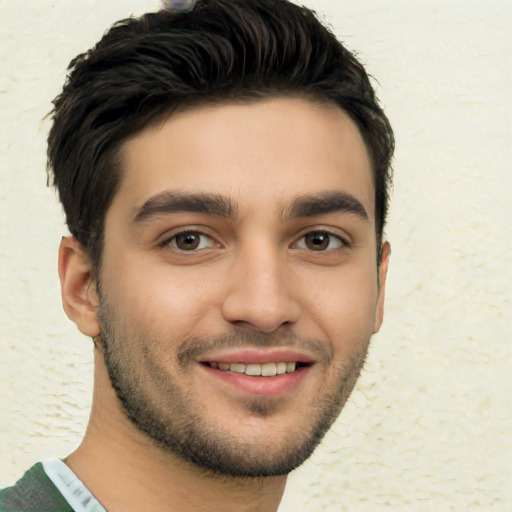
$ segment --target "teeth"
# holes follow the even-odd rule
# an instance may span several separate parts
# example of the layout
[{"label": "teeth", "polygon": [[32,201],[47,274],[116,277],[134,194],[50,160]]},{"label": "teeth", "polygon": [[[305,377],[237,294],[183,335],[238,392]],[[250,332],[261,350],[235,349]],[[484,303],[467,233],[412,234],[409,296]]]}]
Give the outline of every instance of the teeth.
[{"label": "teeth", "polygon": [[296,369],[296,363],[292,362],[288,362],[290,363],[286,363],[286,369],[287,373],[290,373],[295,371]]},{"label": "teeth", "polygon": [[245,373],[246,375],[255,376],[260,376],[262,373],[262,364],[253,363],[251,364],[247,364],[246,366]]},{"label": "teeth", "polygon": [[282,375],[286,373],[291,373],[296,371],[297,363],[293,362],[263,363],[265,364],[251,363],[246,364],[242,363],[234,363],[210,362],[209,364],[211,368],[217,368],[223,371],[230,371],[236,373],[243,373],[250,376],[261,376],[265,377],[269,376]]},{"label": "teeth", "polygon": [[229,365],[229,367],[230,371],[238,373],[244,373],[246,369],[246,365],[245,364],[237,363],[235,364],[234,364]]},{"label": "teeth", "polygon": [[272,376],[276,375],[277,371],[277,368],[275,363],[267,363],[262,365],[261,366],[261,375],[264,376]]}]

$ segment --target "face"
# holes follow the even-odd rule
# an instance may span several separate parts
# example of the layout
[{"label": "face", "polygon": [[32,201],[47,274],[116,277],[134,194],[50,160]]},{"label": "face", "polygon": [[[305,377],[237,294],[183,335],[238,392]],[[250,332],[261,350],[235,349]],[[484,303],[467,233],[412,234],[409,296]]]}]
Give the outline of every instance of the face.
[{"label": "face", "polygon": [[261,476],[287,473],[306,459],[338,415],[354,385],[364,361],[370,337],[381,325],[385,264],[381,264],[380,289],[377,276],[373,181],[367,150],[355,125],[340,109],[323,107],[301,99],[281,98],[240,105],[220,105],[177,114],[159,126],[144,131],[126,143],[123,154],[124,173],[119,190],[107,212],[99,291],[100,297],[99,317],[110,378],[128,419],[157,444],[185,460],[211,470],[230,475]]}]

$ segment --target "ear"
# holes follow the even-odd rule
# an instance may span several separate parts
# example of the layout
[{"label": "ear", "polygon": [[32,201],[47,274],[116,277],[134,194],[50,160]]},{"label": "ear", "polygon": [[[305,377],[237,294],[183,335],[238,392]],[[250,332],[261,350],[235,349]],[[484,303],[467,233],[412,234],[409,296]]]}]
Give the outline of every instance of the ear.
[{"label": "ear", "polygon": [[381,249],[381,253],[378,271],[379,281],[378,280],[379,285],[377,299],[376,310],[373,329],[374,333],[378,332],[383,322],[385,294],[386,280],[391,252],[391,247],[389,242],[384,242]]},{"label": "ear", "polygon": [[98,321],[97,310],[99,303],[99,298],[97,292],[96,283],[89,258],[76,238],[70,236],[62,238],[59,250],[58,268],[61,285],[61,293],[64,311],[84,335],[94,338],[100,334],[100,326]]}]

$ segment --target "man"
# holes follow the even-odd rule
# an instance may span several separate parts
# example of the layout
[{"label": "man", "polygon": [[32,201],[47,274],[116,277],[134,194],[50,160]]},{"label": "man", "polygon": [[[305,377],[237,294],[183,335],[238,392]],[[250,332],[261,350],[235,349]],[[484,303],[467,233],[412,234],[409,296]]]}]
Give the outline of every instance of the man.
[{"label": "man", "polygon": [[309,11],[282,0],[203,0],[194,5],[168,2],[166,10],[117,23],[92,50],[74,59],[62,94],[56,98],[48,149],[49,163],[71,234],[62,240],[58,259],[65,313],[95,345],[94,397],[89,425],[81,446],[64,460],[48,459],[30,469],[16,485],[0,492],[0,511],[277,511],[288,473],[307,459],[341,411],[362,368],[371,335],[381,327],[390,246],[383,239],[393,146],[392,131],[362,66]]}]

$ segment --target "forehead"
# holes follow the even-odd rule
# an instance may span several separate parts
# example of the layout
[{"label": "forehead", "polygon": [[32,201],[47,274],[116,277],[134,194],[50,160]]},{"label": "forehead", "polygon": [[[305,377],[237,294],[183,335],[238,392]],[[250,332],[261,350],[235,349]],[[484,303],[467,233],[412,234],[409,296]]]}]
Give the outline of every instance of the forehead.
[{"label": "forehead", "polygon": [[265,208],[267,212],[285,208],[288,201],[300,195],[338,191],[355,196],[364,206],[372,221],[374,216],[374,188],[368,152],[357,127],[347,114],[337,107],[328,107],[307,100],[294,98],[279,98],[241,104],[225,104],[203,107],[173,115],[160,124],[146,129],[125,143],[122,152],[123,177],[112,206],[122,205],[135,211],[150,197],[166,191],[204,192],[230,196],[240,209]]}]

